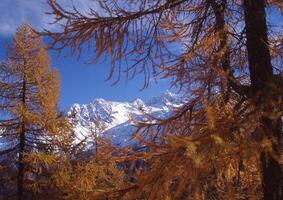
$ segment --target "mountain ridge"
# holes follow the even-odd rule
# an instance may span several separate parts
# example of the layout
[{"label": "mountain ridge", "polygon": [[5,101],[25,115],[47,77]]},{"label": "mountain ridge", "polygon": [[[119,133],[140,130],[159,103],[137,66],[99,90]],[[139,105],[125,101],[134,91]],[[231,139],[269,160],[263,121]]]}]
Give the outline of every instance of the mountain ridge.
[{"label": "mountain ridge", "polygon": [[131,119],[134,118],[138,121],[146,119],[145,113],[152,115],[159,118],[164,118],[170,114],[173,109],[180,106],[186,101],[181,94],[176,94],[169,91],[165,91],[159,95],[152,97],[146,102],[138,98],[129,102],[123,102],[107,100],[100,98],[94,99],[90,104],[73,104],[67,114],[67,115],[73,124],[76,137],[76,144],[83,140],[87,141],[88,148],[92,145],[93,135],[95,132],[96,136],[109,138],[114,146],[123,146],[136,144],[137,142],[130,139],[135,129],[135,127]]}]

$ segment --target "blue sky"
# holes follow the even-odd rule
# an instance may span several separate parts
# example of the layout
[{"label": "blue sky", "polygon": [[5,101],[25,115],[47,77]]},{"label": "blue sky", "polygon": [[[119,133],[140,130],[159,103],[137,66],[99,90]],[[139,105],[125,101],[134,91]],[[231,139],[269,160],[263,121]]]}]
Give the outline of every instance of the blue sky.
[{"label": "blue sky", "polygon": [[[49,51],[52,61],[52,66],[58,68],[61,76],[61,96],[59,104],[60,108],[64,110],[74,103],[89,103],[95,98],[104,98],[108,100],[125,101],[131,101],[137,98],[141,98],[146,101],[150,96],[154,96],[170,88],[167,80],[159,80],[157,84],[153,81],[152,81],[149,87],[141,91],[140,90],[143,84],[143,76],[138,76],[133,80],[127,81],[125,77],[117,84],[113,86],[111,81],[106,81],[108,76],[109,66],[109,62],[94,64],[84,64],[86,60],[82,59],[78,61],[75,57],[58,57],[56,51]],[[3,49],[3,44],[10,41],[18,25],[26,21],[30,22],[35,27],[38,29],[45,27],[50,20],[48,16],[44,15],[44,12],[48,11],[44,0],[1,0],[0,9],[1,14],[0,21],[0,58],[5,58],[5,53]],[[77,5],[83,10],[91,3],[91,0],[76,0]],[[67,5],[72,0],[61,0],[62,3]]]},{"label": "blue sky", "polygon": [[[169,88],[169,80],[159,80],[157,85],[153,80],[148,88],[140,91],[143,83],[143,79],[140,75],[133,80],[127,81],[125,77],[117,84],[111,87],[111,81],[105,82],[108,76],[109,64],[106,62],[102,64],[100,63],[93,65],[84,64],[85,60],[81,59],[80,61],[73,57],[62,57],[58,58],[56,52],[50,51],[52,62],[52,66],[58,68],[62,78],[61,85],[61,91],[60,108],[64,110],[74,103],[89,103],[95,98],[104,98],[109,100],[124,101],[130,101],[139,98],[146,100],[151,96],[155,96]],[[10,40],[18,25],[26,21],[30,23],[39,30],[47,26],[52,29],[56,29],[56,26],[51,27],[47,25],[51,18],[43,13],[48,12],[48,8],[46,4],[46,0],[1,0],[0,9],[0,58],[4,57],[5,53],[3,49],[3,43]],[[57,0],[65,7],[71,6],[73,2],[79,11],[87,11],[87,8],[93,4],[93,0]],[[276,25],[283,23],[283,16],[277,11],[271,10],[268,14],[269,23],[271,21]]]}]

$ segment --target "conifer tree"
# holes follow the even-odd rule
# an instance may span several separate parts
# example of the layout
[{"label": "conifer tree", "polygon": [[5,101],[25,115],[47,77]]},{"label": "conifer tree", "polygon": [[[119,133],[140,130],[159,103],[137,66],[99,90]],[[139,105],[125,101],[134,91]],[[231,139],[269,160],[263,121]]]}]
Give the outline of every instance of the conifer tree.
[{"label": "conifer tree", "polygon": [[36,178],[33,167],[28,161],[30,155],[41,152],[50,153],[54,150],[54,140],[58,140],[59,136],[55,136],[60,132],[57,127],[65,121],[58,116],[57,105],[59,94],[59,79],[57,71],[50,69],[50,61],[44,45],[40,37],[32,31],[31,25],[23,24],[18,28],[16,33],[13,38],[12,45],[8,46],[7,51],[7,64],[2,63],[0,68],[1,82],[0,97],[1,101],[1,132],[0,136],[4,147],[1,153],[1,162],[3,170],[1,180],[1,190],[6,191],[5,198],[12,199],[16,198],[20,200],[29,198],[30,194],[27,192],[28,182],[34,182]]},{"label": "conifer tree", "polygon": [[[154,119],[155,123],[151,126],[147,123],[141,124],[140,129],[144,135],[159,130],[163,136],[160,151],[153,147],[155,157],[151,161],[153,168],[146,181],[142,176],[139,193],[146,192],[146,199],[203,199],[207,199],[214,187],[218,186],[216,199],[237,199],[248,198],[272,200],[282,199],[283,140],[282,123],[282,81],[282,25],[269,26],[266,11],[282,14],[283,2],[276,0],[197,0],[160,0],[154,1],[138,0],[111,0],[99,1],[86,13],[76,8],[72,9],[63,6],[55,0],[48,0],[56,23],[63,23],[63,30],[58,32],[45,31],[45,35],[49,36],[52,40],[51,46],[58,50],[69,47],[76,56],[83,52],[86,43],[94,55],[89,59],[95,62],[105,55],[110,57],[112,64],[109,77],[114,77],[116,71],[119,77],[124,70],[129,79],[139,73],[144,75],[146,87],[151,77],[173,78],[172,85],[183,87],[191,99],[171,117],[165,120]],[[169,189],[176,187],[178,192],[173,194]],[[125,60],[126,65],[120,65]]]}]

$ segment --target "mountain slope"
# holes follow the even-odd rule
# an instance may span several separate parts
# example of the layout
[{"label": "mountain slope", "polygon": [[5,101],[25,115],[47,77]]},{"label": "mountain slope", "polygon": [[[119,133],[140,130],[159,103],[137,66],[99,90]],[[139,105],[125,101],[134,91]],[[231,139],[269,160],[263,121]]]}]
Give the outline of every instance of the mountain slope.
[{"label": "mountain slope", "polygon": [[132,133],[135,131],[135,127],[131,119],[135,118],[138,121],[146,118],[145,113],[161,118],[168,116],[174,107],[178,107],[184,103],[184,99],[179,95],[167,91],[158,96],[150,98],[148,102],[144,102],[140,99],[130,102],[123,102],[109,101],[102,99],[95,99],[92,103],[80,105],[75,103],[70,109],[68,115],[75,127],[76,143],[85,140],[91,147],[95,133],[97,136],[111,139],[113,145],[119,146],[132,145],[138,141],[131,140]]}]

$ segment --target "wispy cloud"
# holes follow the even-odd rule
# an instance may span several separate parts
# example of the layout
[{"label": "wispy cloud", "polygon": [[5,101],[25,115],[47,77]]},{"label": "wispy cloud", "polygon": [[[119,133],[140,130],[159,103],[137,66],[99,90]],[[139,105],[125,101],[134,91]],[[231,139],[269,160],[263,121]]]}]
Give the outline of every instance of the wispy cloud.
[{"label": "wispy cloud", "polygon": [[[37,29],[45,28],[49,26],[48,23],[52,21],[51,17],[44,14],[49,11],[49,7],[47,5],[46,0],[1,0],[0,9],[0,36],[11,36],[16,30],[19,25],[24,22],[28,22],[32,25]],[[88,6],[92,5],[93,0],[59,0],[58,2],[66,8],[71,8],[73,4],[82,12],[88,12]]]},{"label": "wispy cloud", "polygon": [[18,25],[19,25],[25,21],[29,22],[36,27],[38,27],[42,25],[42,14],[44,6],[44,2],[41,0],[2,0],[0,6],[0,35],[7,36],[9,36],[14,33]]}]

